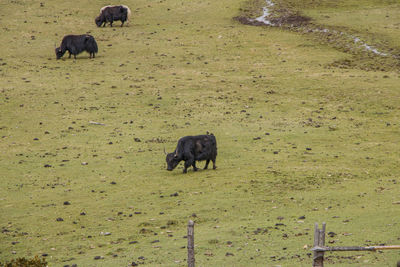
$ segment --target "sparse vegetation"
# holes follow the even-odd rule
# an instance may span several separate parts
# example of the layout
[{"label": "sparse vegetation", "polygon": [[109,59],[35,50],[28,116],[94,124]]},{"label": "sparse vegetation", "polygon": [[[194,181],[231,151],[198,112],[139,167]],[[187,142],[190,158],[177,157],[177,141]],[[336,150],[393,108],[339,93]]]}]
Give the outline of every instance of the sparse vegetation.
[{"label": "sparse vegetation", "polygon": [[[126,2],[133,12],[129,26],[98,28],[93,21],[106,2],[80,1],[76,5],[63,1],[24,1],[6,0],[0,7],[1,34],[0,51],[0,148],[2,152],[0,159],[0,262],[8,262],[16,258],[43,255],[49,266],[136,266],[186,266],[186,226],[189,219],[195,221],[196,263],[200,266],[309,266],[314,222],[326,221],[333,234],[326,237],[329,245],[390,245],[399,243],[399,156],[400,110],[397,103],[400,98],[398,67],[389,67],[397,62],[360,52],[354,53],[327,43],[325,37],[274,27],[257,27],[240,24],[234,17],[257,13],[264,1],[245,2],[241,0],[199,1],[167,0]],[[367,42],[397,54],[399,3],[392,1],[355,0],[343,1],[279,1],[287,4],[287,8],[309,18],[311,23],[360,34]],[[218,142],[217,170],[182,173],[182,165],[172,172],[166,172],[164,149],[172,152],[179,137],[206,133],[213,132]],[[64,35],[88,33],[96,38],[100,50],[94,59],[83,53],[72,59],[55,60],[54,45],[59,45]],[[399,258],[398,250],[381,253],[329,254],[327,262],[338,266],[394,266]]]},{"label": "sparse vegetation", "polygon": [[21,258],[14,259],[8,262],[2,263],[0,261],[0,266],[5,267],[46,267],[47,265],[46,259],[42,258],[41,259],[37,256],[35,256],[35,257],[31,259],[27,259],[23,257]]}]

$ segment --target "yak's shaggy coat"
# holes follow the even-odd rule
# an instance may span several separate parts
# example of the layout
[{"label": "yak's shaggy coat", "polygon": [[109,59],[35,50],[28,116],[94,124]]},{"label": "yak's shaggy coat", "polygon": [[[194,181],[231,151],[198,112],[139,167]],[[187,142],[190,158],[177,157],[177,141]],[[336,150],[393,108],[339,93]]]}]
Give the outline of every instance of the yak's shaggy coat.
[{"label": "yak's shaggy coat", "polygon": [[121,26],[121,28],[124,24],[126,20],[128,25],[131,14],[131,10],[127,6],[123,5],[114,6],[108,5],[109,6],[105,6],[100,9],[100,13],[98,17],[96,17],[95,22],[98,27],[102,27],[101,26],[105,27],[107,22],[110,23],[111,28],[113,22],[118,20],[122,22]]},{"label": "yak's shaggy coat", "polygon": [[95,57],[95,55],[98,51],[98,47],[96,42],[93,36],[86,34],[82,35],[70,35],[64,36],[64,37],[61,43],[61,46],[55,49],[55,51],[57,59],[60,59],[65,53],[67,50],[69,53],[69,58],[71,57],[71,53],[74,57],[76,60],[76,55],[84,51],[86,51],[90,54],[90,58]]}]

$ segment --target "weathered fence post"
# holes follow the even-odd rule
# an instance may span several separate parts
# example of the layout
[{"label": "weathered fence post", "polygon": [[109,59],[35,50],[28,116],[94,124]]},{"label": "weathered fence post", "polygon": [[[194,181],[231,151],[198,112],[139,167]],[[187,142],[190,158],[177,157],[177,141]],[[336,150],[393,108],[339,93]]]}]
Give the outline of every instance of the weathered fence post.
[{"label": "weathered fence post", "polygon": [[191,220],[189,220],[188,225],[187,235],[188,243],[187,247],[188,251],[188,256],[187,260],[188,264],[188,267],[195,267],[195,263],[194,248],[194,222]]},{"label": "weathered fence post", "polygon": [[[317,247],[324,247],[325,245],[325,237],[326,223],[323,223],[322,228],[323,229],[318,229],[318,223],[315,223],[314,240],[314,248]],[[313,267],[323,267],[324,265],[324,251],[314,251],[313,256]]]}]

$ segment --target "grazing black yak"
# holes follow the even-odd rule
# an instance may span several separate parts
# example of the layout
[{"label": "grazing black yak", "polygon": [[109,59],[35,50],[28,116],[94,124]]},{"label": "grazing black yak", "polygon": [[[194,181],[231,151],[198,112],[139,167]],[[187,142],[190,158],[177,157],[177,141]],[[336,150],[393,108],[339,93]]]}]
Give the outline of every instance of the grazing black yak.
[{"label": "grazing black yak", "polygon": [[216,165],[215,165],[217,153],[217,147],[215,135],[211,134],[209,135],[186,136],[179,139],[176,149],[173,153],[166,154],[167,170],[171,171],[178,165],[181,160],[185,161],[183,173],[187,173],[187,167],[193,166],[194,172],[198,169],[195,164],[196,161],[206,160],[206,164],[204,168],[206,170],[211,159],[213,163],[213,169],[216,169]]},{"label": "grazing black yak", "polygon": [[100,9],[100,13],[98,17],[96,17],[95,22],[98,27],[102,27],[101,26],[105,27],[107,22],[109,22],[111,27],[113,22],[118,20],[122,22],[121,27],[123,26],[125,21],[129,21],[129,20],[131,13],[130,9],[126,6],[125,5],[111,6],[110,5],[104,7]]},{"label": "grazing black yak", "polygon": [[99,52],[98,51],[98,47],[96,42],[93,36],[86,34],[82,35],[65,35],[61,43],[61,46],[55,49],[55,51],[57,59],[60,59],[65,53],[67,50],[69,53],[69,59],[71,56],[71,54],[73,54],[75,59],[76,59],[76,55],[84,51],[86,51],[90,54],[90,58],[95,58],[95,53]]}]

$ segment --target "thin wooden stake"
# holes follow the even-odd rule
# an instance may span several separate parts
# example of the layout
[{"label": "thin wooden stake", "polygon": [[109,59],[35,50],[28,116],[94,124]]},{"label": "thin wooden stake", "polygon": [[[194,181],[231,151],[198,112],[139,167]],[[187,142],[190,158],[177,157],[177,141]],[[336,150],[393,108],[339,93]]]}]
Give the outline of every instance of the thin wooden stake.
[{"label": "thin wooden stake", "polygon": [[195,263],[194,248],[194,222],[191,220],[189,220],[188,225],[187,237],[188,241],[187,250],[188,248],[188,257],[187,261],[188,263],[188,267],[195,267]]},{"label": "thin wooden stake", "polygon": [[[315,223],[314,238],[314,247],[322,247],[325,242],[325,235],[326,223],[323,223],[322,229],[319,229],[317,223]],[[323,267],[324,253],[323,251],[318,250],[314,250],[313,257],[313,267]]]}]

